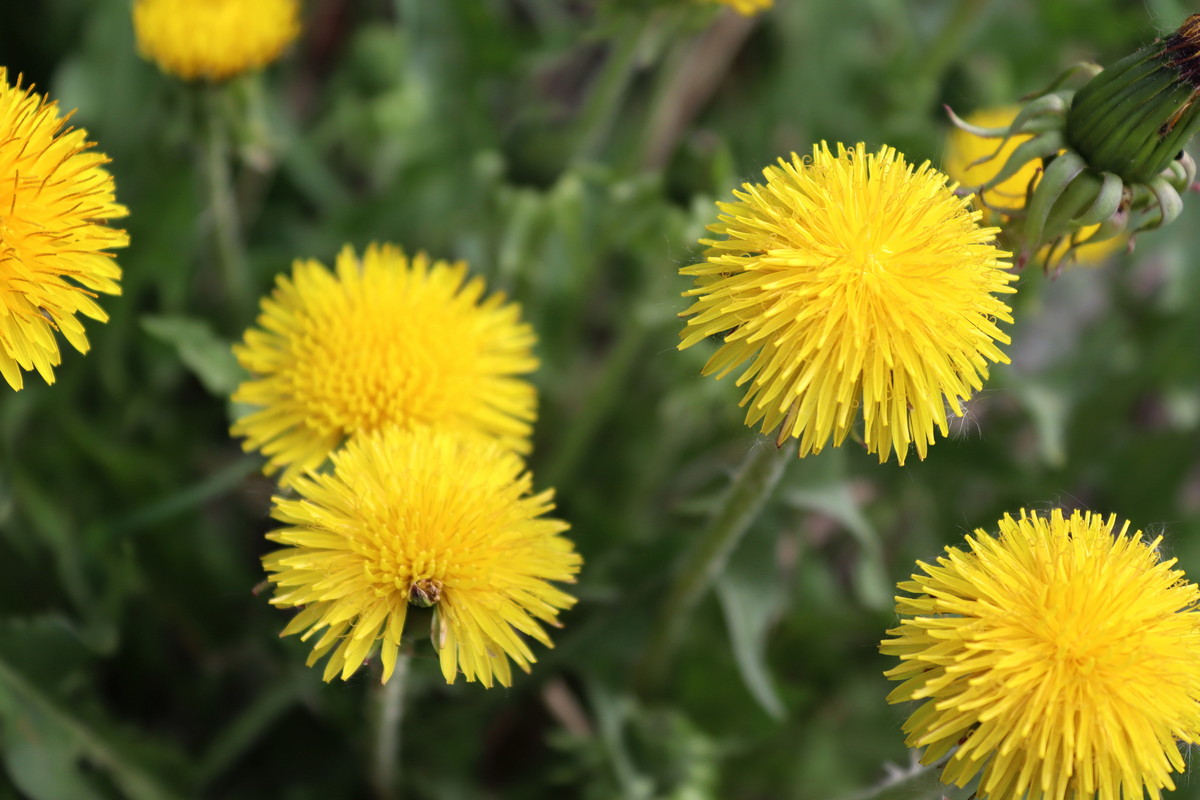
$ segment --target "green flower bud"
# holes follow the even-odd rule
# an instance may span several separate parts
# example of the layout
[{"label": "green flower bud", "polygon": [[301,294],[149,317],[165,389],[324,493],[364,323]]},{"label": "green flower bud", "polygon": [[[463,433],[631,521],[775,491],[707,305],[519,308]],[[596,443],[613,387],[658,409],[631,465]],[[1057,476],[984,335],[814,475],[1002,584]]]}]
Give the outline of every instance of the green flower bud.
[{"label": "green flower bud", "polygon": [[[1104,69],[1089,65],[1070,69],[1044,91],[1032,97],[1007,127],[985,128],[968,124],[951,113],[952,122],[961,129],[976,136],[1002,140],[997,154],[1012,137],[1022,137],[988,181],[974,189],[982,195],[1032,163],[1041,170],[1027,188],[1024,202],[993,210],[1004,215],[1004,235],[1017,255],[1017,265],[1024,265],[1043,244],[1068,245],[1062,250],[1067,258],[1078,247],[1124,235],[1132,236],[1171,223],[1182,210],[1182,195],[1192,188],[1197,166],[1184,148],[1200,126],[1200,14],[1194,14],[1175,32]],[[1064,87],[1081,73],[1090,77],[1078,91]]]},{"label": "green flower bud", "polygon": [[1200,129],[1200,103],[1195,102],[1200,91],[1200,13],[1188,18],[1178,31],[1143,48],[1099,73],[1075,94],[1067,119],[1066,130],[1068,143],[1095,171],[1113,173],[1128,183],[1148,182],[1169,166],[1189,139]]}]

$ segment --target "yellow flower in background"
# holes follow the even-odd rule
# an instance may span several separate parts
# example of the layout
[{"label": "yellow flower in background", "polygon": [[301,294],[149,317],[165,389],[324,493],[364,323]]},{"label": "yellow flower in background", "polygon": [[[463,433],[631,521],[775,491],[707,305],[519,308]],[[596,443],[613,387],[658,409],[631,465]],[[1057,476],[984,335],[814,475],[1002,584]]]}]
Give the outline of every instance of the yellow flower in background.
[{"label": "yellow flower in background", "polygon": [[485,299],[482,278],[468,278],[466,263],[431,262],[423,253],[409,260],[399,247],[371,245],[360,260],[348,245],[338,255],[335,274],[316,261],[296,261],[292,277],[280,276],[271,297],[264,298],[258,323],[233,350],[240,364],[254,376],[239,387],[232,400],[261,408],[235,422],[232,435],[246,437],[244,448],[261,450],[268,459],[267,474],[284,469],[280,484],[287,485],[306,470],[318,468],[348,437],[394,425],[421,423],[482,432],[517,452],[527,452],[537,402],[533,385],[518,376],[534,371],[538,363],[531,351],[536,339],[531,327],[520,320],[520,308],[497,293]]},{"label": "yellow flower in background", "polygon": [[1175,788],[1170,773],[1185,770],[1178,743],[1196,743],[1200,729],[1200,590],[1158,553],[1161,537],[1147,544],[1140,531],[1128,536],[1128,522],[1114,532],[1116,517],[1055,510],[1050,514],[1022,511],[1018,520],[1006,515],[1000,522],[998,537],[977,529],[966,550],[948,547],[935,566],[917,562],[922,571],[898,587],[914,596],[896,598],[900,624],[881,645],[882,653],[899,656],[901,663],[884,674],[903,683],[888,696],[889,703],[924,700],[904,725],[908,746],[926,748],[921,762],[929,764],[949,756],[941,780],[962,787],[980,774],[977,796],[1005,799],[1139,798]]},{"label": "yellow flower in background", "polygon": [[[1018,146],[1033,136],[1027,134],[1013,137],[1000,145],[1000,141],[977,136],[954,126],[948,138],[943,168],[951,179],[972,190],[988,181],[997,174]],[[1024,209],[1027,191],[1040,174],[1036,161],[1028,161],[1012,176],[982,194],[981,198],[985,219],[1002,225],[1004,209]],[[1128,236],[1120,236],[1094,244],[1085,244],[1077,247],[1068,259],[1080,264],[1097,264],[1128,246]],[[1002,127],[1010,125],[1020,111],[1019,105],[978,110],[964,120],[979,127]],[[1058,263],[1067,253],[1069,241],[1055,243],[1052,251],[1048,244],[1039,250],[1037,258],[1042,263]],[[1083,241],[1098,229],[1099,225],[1082,228],[1077,237]]]},{"label": "yellow flower in background", "polygon": [[723,214],[709,229],[724,238],[706,241],[706,261],[680,270],[695,277],[694,304],[681,315],[691,317],[681,335],[680,350],[716,334],[724,341],[702,371],[721,378],[749,361],[736,383],[749,386],[741,405],[748,406],[746,425],[761,421],[763,433],[781,427],[778,438],[800,437],[799,455],[819,452],[831,438],[835,447],[845,440],[862,406],[865,445],[884,462],[894,449],[901,465],[912,442],[923,459],[937,429],[947,434],[947,408],[961,416],[961,402],[981,387],[991,362],[1008,362],[996,344],[1009,342],[996,321],[1011,322],[1010,308],[995,295],[1014,291],[1004,252],[992,245],[996,229],[979,227],[979,214],[945,185],[945,177],[926,163],[914,169],[892,147],[868,154],[861,143],[848,152],[840,143],[835,156],[824,142],[805,160],[797,156],[764,169],[765,184],[745,184],[732,203],[717,203]]},{"label": "yellow flower in background", "polygon": [[531,496],[531,478],[520,457],[482,436],[423,427],[406,430],[395,427],[353,440],[333,456],[334,474],[311,474],[294,482],[299,499],[274,498],[273,517],[288,526],[267,536],[286,547],[263,558],[276,590],[273,605],[302,608],[281,635],[306,631],[304,639],[320,633],[308,662],[310,666],[329,653],[323,679],[348,678],[378,646],[386,682],[394,670],[409,605],[434,608],[433,638],[445,679],[452,684],[459,670],[470,681],[511,685],[511,661],[526,672],[535,658],[524,637],[553,646],[542,625],[558,626],[557,613],[572,606],[576,600],[548,582],[573,582],[582,560],[563,533],[567,524],[542,516],[553,508],[551,489]]},{"label": "yellow flower in background", "polygon": [[54,382],[53,368],[62,362],[56,333],[82,354],[89,350],[89,343],[78,314],[104,323],[109,318],[95,301],[96,293],[119,294],[121,271],[109,250],[129,244],[125,231],[107,226],[108,221],[127,216],[127,209],[115,201],[113,176],[103,166],[109,162],[104,154],[93,151],[84,129],[64,128],[67,117],[59,114],[57,105],[29,88],[9,84],[7,70],[0,66],[0,374],[15,391],[23,388],[23,371],[36,370],[48,384]]},{"label": "yellow flower in background", "polygon": [[722,4],[745,16],[751,16],[759,13],[772,7],[774,0],[708,0],[706,1]]},{"label": "yellow flower in background", "polygon": [[[953,126],[950,131],[943,166],[950,178],[968,188],[978,187],[996,175],[1012,153],[1028,136],[1014,137],[1004,142],[1002,149],[999,141],[976,136]],[[981,195],[985,211],[994,208],[1024,208],[1027,189],[1038,173],[1035,162],[1028,162],[1014,175]],[[1020,110],[1019,105],[978,110],[965,119],[972,124],[984,127],[999,127],[1009,125]],[[973,163],[994,155],[991,159],[978,164]]]},{"label": "yellow flower in background", "polygon": [[300,33],[299,6],[297,0],[136,0],[133,9],[133,23],[140,53],[157,64],[165,72],[186,80],[224,80],[246,71],[260,68],[274,61]]}]

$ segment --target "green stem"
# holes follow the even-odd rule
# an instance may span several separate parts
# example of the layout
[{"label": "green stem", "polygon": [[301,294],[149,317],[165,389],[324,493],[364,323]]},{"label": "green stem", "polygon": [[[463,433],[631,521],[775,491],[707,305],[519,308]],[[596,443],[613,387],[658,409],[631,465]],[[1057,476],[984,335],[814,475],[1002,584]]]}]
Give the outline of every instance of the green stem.
[{"label": "green stem", "polygon": [[642,141],[640,163],[644,170],[659,171],[665,168],[689,125],[711,99],[725,78],[737,54],[758,23],[758,17],[747,17],[731,12],[716,15],[709,29],[691,41],[686,50],[672,59],[669,69],[663,70],[652,106],[653,110]]},{"label": "green stem", "polygon": [[952,60],[967,44],[969,32],[988,5],[988,0],[957,0],[948,17],[933,41],[921,49],[922,55],[916,66],[910,84],[931,95],[936,89],[936,81]]},{"label": "green stem", "polygon": [[944,760],[931,766],[914,764],[906,770],[900,771],[868,789],[850,796],[844,800],[909,800],[922,797],[930,798],[945,797],[948,790],[946,786],[937,781],[937,772],[946,765]]},{"label": "green stem", "polygon": [[693,608],[719,575],[727,560],[745,533],[761,512],[783,473],[785,464],[794,456],[791,446],[777,448],[765,440],[758,440],[748,453],[723,504],[717,511],[704,535],[690,552],[677,574],[660,609],[650,641],[635,674],[636,689],[644,696],[653,694],[661,684],[678,641]]},{"label": "green stem", "polygon": [[223,116],[223,85],[209,84],[203,87],[205,127],[204,154],[206,182],[208,186],[210,209],[216,242],[217,261],[223,278],[228,299],[239,322],[243,322],[250,309],[251,290],[242,245],[236,197],[233,186],[229,137]]},{"label": "green stem", "polygon": [[398,656],[394,671],[389,681],[381,687],[373,697],[378,701],[377,721],[372,758],[372,785],[379,800],[392,800],[399,797],[400,753],[401,730],[404,712],[404,696],[410,657],[402,651]]},{"label": "green stem", "polygon": [[257,694],[247,707],[229,725],[213,738],[213,745],[197,759],[196,782],[199,787],[209,787],[268,733],[273,725],[302,698],[303,685],[297,680],[281,680]]},{"label": "green stem", "polygon": [[597,79],[591,88],[585,105],[576,125],[575,138],[575,148],[572,159],[576,162],[593,160],[599,155],[614,124],[625,94],[638,65],[638,58],[646,40],[650,35],[651,25],[644,25],[640,34],[627,28],[614,37],[611,49]]},{"label": "green stem", "polygon": [[629,374],[639,362],[638,358],[648,337],[649,329],[645,323],[632,319],[621,331],[617,341],[608,355],[602,374],[587,395],[587,401],[572,418],[561,444],[555,451],[543,473],[546,486],[562,486],[570,480],[575,470],[594,443],[595,435],[628,389]]}]

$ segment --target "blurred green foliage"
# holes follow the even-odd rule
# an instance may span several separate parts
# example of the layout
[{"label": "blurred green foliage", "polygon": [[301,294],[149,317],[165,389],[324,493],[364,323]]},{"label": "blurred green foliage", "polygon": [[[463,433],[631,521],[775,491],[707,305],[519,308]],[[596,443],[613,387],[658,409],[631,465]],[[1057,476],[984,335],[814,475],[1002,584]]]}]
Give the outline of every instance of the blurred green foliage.
[{"label": "blurred green foliage", "polygon": [[[304,38],[281,64],[229,88],[230,112],[238,119],[237,186],[255,294],[300,257],[330,262],[341,245],[385,241],[460,259],[519,301],[539,334],[541,410],[532,465],[538,485],[553,486],[586,563],[577,592],[581,601],[532,672],[509,690],[442,684],[427,641],[417,646],[401,749],[407,798],[825,799],[881,789],[881,796],[940,797],[929,774],[889,790],[889,775],[911,768],[898,726],[908,710],[885,705],[887,660],[877,654],[895,583],[973,527],[991,527],[1004,512],[1061,505],[1116,513],[1166,537],[1166,549],[1200,578],[1200,202],[1190,197],[1182,219],[1101,267],[1072,269],[1055,281],[1026,271],[1016,297],[1011,366],[999,367],[956,429],[921,462],[879,465],[852,444],[788,466],[777,495],[733,557],[717,591],[698,608],[662,693],[639,699],[628,681],[675,563],[698,534],[757,435],[743,427],[734,385],[699,378],[707,348],[675,352],[685,282],[675,271],[695,258],[716,199],[778,157],[823,139],[897,145],[913,160],[939,160],[946,128],[942,102],[960,111],[1014,101],[1080,58],[1108,62],[1183,21],[1183,0],[778,0],[774,11],[750,22],[702,5],[596,0],[312,0]],[[272,484],[228,436],[228,393],[239,377],[226,348],[253,319],[227,302],[215,260],[200,154],[201,92],[163,76],[136,55],[126,0],[59,0],[11,9],[0,29],[0,63],[51,93],[111,158],[120,200],[130,207],[123,297],[103,299],[112,321],[90,327],[92,354],[67,353],[55,386],[30,385],[0,403],[0,793],[38,798],[312,798],[365,796],[377,687],[370,671],[329,686],[304,665],[305,645],[277,638],[286,618],[257,593]],[[1177,797],[1199,796],[1187,777]]]}]

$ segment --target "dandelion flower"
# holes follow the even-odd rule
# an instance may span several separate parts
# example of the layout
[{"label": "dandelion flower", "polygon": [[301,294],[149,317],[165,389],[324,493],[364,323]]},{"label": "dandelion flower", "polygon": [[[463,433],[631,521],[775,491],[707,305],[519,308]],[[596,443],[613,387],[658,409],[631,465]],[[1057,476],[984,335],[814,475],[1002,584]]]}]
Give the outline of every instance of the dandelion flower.
[{"label": "dandelion flower", "polygon": [[[950,131],[944,162],[945,171],[951,179],[967,187],[982,186],[992,179],[1007,162],[1018,146],[1032,138],[1029,133],[1012,137],[999,146],[998,140],[983,138],[957,126]],[[1024,209],[1028,192],[1042,172],[1035,161],[1028,161],[1010,177],[979,195],[985,218],[1000,223],[1005,219],[999,211]],[[1120,236],[1094,243],[1077,246],[1069,257],[1079,264],[1098,264],[1128,245],[1128,237]],[[997,128],[1010,126],[1020,110],[1020,106],[1007,106],[979,110],[965,118],[969,124],[985,128]],[[1042,263],[1057,263],[1066,255],[1070,246],[1070,236],[1039,250],[1037,257]],[[1099,229],[1099,224],[1082,228],[1073,238],[1083,243]]]},{"label": "dandelion flower", "polygon": [[249,70],[258,69],[274,61],[300,32],[299,5],[295,0],[136,0],[133,9],[133,22],[139,50],[143,56],[153,61],[165,72],[186,80],[224,80]]},{"label": "dandelion flower", "polygon": [[452,684],[459,670],[471,682],[511,684],[510,660],[526,672],[535,659],[525,637],[553,646],[542,624],[557,626],[557,613],[576,602],[549,581],[572,582],[582,560],[562,533],[567,524],[541,516],[552,509],[552,490],[530,495],[531,478],[518,455],[481,436],[425,427],[393,428],[353,440],[335,454],[333,474],[312,474],[295,482],[299,499],[274,498],[273,517],[288,526],[267,536],[286,547],[263,558],[276,590],[273,605],[302,608],[281,635],[305,631],[304,640],[319,633],[308,663],[312,664],[328,654],[323,679],[348,678],[378,645],[385,683],[394,671],[408,606],[434,607],[433,637],[444,678]]},{"label": "dandelion flower", "polygon": [[533,328],[520,321],[520,308],[497,293],[481,301],[485,290],[482,278],[469,279],[465,263],[431,262],[423,253],[410,260],[398,247],[370,245],[360,261],[348,245],[337,257],[336,276],[316,261],[296,261],[292,277],[280,276],[272,296],[263,299],[259,327],[250,329],[234,351],[241,365],[256,377],[240,385],[232,400],[261,408],[236,422],[232,434],[246,437],[245,449],[259,449],[268,457],[267,474],[283,468],[283,486],[306,470],[318,468],[333,450],[351,436],[396,424],[422,423],[481,431],[518,452],[527,452],[536,402],[534,386],[517,376],[536,370]]},{"label": "dandelion flower", "polygon": [[1010,308],[995,295],[1013,291],[1004,253],[992,244],[997,229],[980,227],[967,198],[956,197],[943,175],[925,163],[915,168],[891,147],[868,154],[861,143],[848,152],[840,143],[835,156],[823,142],[808,160],[796,156],[764,169],[765,184],[744,184],[735,202],[717,204],[723,213],[709,229],[724,238],[706,241],[706,261],[680,270],[695,277],[694,304],[681,316],[691,316],[681,335],[681,350],[719,333],[724,340],[702,371],[720,378],[749,361],[736,383],[746,385],[747,426],[761,421],[763,433],[779,428],[779,440],[800,437],[799,456],[820,451],[830,439],[840,446],[855,422],[857,408],[862,405],[866,448],[885,462],[893,449],[902,465],[912,442],[923,459],[937,429],[947,434],[947,407],[961,417],[963,401],[982,386],[990,362],[1008,362],[996,343],[1009,343],[996,321],[1011,322]]},{"label": "dandelion flower", "polygon": [[772,7],[774,0],[709,0],[709,2],[715,2],[729,7],[740,14],[747,16],[752,16],[768,9]]},{"label": "dandelion flower", "polygon": [[105,168],[107,156],[93,150],[85,129],[63,128],[69,115],[60,115],[56,104],[27,87],[9,85],[7,70],[0,66],[0,374],[15,391],[23,388],[23,371],[36,370],[48,384],[54,382],[53,368],[62,362],[56,332],[81,354],[89,351],[89,343],[78,314],[104,323],[108,317],[95,300],[97,293],[120,294],[120,270],[109,249],[128,245],[125,231],[108,227],[107,221],[128,215],[125,207],[115,202],[113,178]]},{"label": "dandelion flower", "polygon": [[1114,533],[1116,518],[1075,511],[1069,518],[1058,509],[1048,514],[1027,511],[1000,520],[998,537],[979,529],[966,539],[970,549],[948,548],[935,566],[917,562],[923,572],[898,587],[916,596],[896,598],[900,624],[880,646],[883,653],[900,657],[900,664],[884,674],[903,683],[888,696],[889,702],[924,701],[904,725],[909,746],[925,748],[924,764],[948,757],[941,780],[962,787],[979,775],[978,796],[1005,799],[1123,798],[1160,797],[1162,789],[1174,789],[1171,773],[1185,770],[1178,743],[1196,743],[1200,729],[1200,590],[1158,553],[1161,536],[1147,544],[1139,531],[1129,536],[1127,521]]}]

